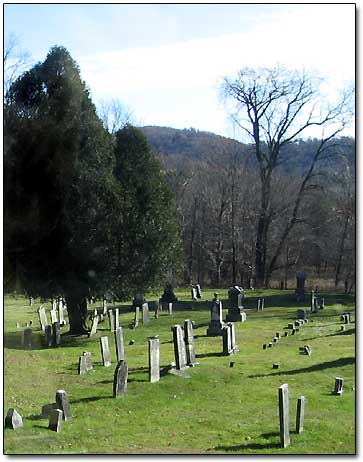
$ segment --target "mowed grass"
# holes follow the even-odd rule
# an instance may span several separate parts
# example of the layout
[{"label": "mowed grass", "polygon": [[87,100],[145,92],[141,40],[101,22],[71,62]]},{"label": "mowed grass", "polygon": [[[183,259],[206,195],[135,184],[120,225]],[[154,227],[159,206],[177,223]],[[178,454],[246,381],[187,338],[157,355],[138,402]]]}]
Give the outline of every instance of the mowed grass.
[{"label": "mowed grass", "polygon": [[[239,353],[231,357],[222,356],[222,338],[205,336],[211,314],[205,300],[212,300],[214,290],[203,291],[203,300],[188,305],[185,310],[175,310],[171,316],[162,311],[158,320],[151,317],[150,322],[132,331],[130,327],[134,315],[122,305],[120,309],[129,375],[127,396],[116,400],[111,396],[116,357],[113,333],[109,331],[108,320],[101,324],[95,338],[66,336],[67,328],[62,328],[62,347],[48,349],[42,346],[43,333],[40,329],[37,312],[39,300],[31,308],[25,298],[5,296],[4,335],[4,413],[12,406],[23,416],[24,428],[15,431],[4,429],[4,453],[9,454],[355,454],[355,303],[353,297],[340,294],[324,294],[326,307],[317,314],[309,314],[310,321],[294,336],[283,337],[274,348],[263,350],[261,344],[271,342],[277,331],[283,336],[288,322],[295,321],[298,307],[294,300],[293,291],[246,291],[247,323],[236,323],[236,334]],[[161,367],[168,366],[174,359],[171,325],[183,323],[186,318],[195,321],[195,344],[199,365],[186,371],[191,377],[186,379],[166,373],[158,383],[148,383],[148,336],[160,335]],[[54,401],[56,389],[64,389],[69,394],[74,420],[64,422],[60,434],[48,430],[48,420],[37,418],[43,405]],[[291,443],[285,450],[279,446],[278,387],[284,383],[289,384]],[[296,401],[301,394],[306,397],[304,432],[298,436],[295,432]],[[78,358],[84,350],[92,353],[94,370],[85,375],[77,375]],[[33,319],[33,348],[29,351],[21,350],[21,332],[29,319]],[[102,365],[99,337],[108,335],[113,364],[107,368]],[[341,397],[330,394],[337,376],[344,378],[344,391]],[[340,313],[352,312],[353,322],[341,333]],[[299,346],[311,344],[313,351],[311,356],[300,354]],[[265,297],[265,311],[256,311],[257,296]],[[181,290],[176,292],[180,300],[190,300],[190,290]],[[220,298],[227,307],[227,290],[219,290]],[[272,369],[273,363],[280,363],[280,369]],[[155,300],[158,296],[150,294],[147,300]],[[300,306],[308,308],[308,301]],[[17,330],[16,321],[22,326]]]}]

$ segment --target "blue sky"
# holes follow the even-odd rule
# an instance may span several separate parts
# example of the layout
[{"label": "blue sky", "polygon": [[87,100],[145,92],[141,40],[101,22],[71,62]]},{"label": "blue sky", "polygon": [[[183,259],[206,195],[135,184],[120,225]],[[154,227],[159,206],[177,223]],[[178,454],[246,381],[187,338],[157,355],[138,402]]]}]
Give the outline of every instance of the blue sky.
[{"label": "blue sky", "polygon": [[51,46],[64,45],[81,67],[82,77],[90,88],[92,97],[96,104],[103,100],[118,99],[131,108],[138,123],[142,125],[158,125],[205,130],[229,136],[234,136],[226,109],[218,95],[218,86],[224,76],[231,75],[244,66],[272,66],[278,63],[294,68],[313,69],[326,78],[325,89],[329,95],[334,95],[344,82],[354,79],[355,67],[355,5],[305,4],[202,5],[104,4],[4,4],[4,40],[12,33],[18,36],[23,47],[30,52],[33,63],[44,59]]}]

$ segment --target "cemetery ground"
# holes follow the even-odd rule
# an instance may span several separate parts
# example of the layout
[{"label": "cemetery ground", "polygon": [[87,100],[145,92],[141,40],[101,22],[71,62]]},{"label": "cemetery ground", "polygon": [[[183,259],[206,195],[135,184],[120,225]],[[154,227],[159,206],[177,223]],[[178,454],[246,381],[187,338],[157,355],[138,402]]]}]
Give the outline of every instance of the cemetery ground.
[{"label": "cemetery ground", "polygon": [[[31,307],[27,298],[7,295],[4,300],[4,419],[8,408],[15,408],[23,418],[24,428],[4,431],[4,454],[355,454],[355,301],[353,296],[335,293],[320,294],[325,298],[325,308],[314,314],[310,312],[308,293],[304,303],[296,303],[293,291],[263,290],[246,290],[244,303],[247,322],[235,322],[238,354],[222,357],[222,337],[206,337],[210,316],[210,307],[205,300],[212,300],[214,290],[203,290],[203,300],[191,303],[189,290],[176,290],[177,297],[185,302],[183,309],[174,308],[171,315],[164,309],[156,320],[150,309],[150,322],[131,329],[134,313],[124,305],[120,305],[120,324],[123,328],[126,361],[129,369],[127,393],[123,398],[113,398],[113,375],[117,363],[114,334],[110,332],[108,319],[98,325],[98,332],[93,338],[67,336],[68,326],[62,328],[61,347],[43,347],[44,336],[38,320],[39,299]],[[195,348],[199,365],[185,370],[190,378],[171,375],[166,368],[175,360],[171,328],[175,324],[183,325],[185,318],[194,321]],[[60,389],[67,391],[74,419],[63,421],[61,432],[57,433],[48,429],[48,419],[38,418],[43,405],[54,401],[55,392]],[[290,396],[290,420],[291,442],[287,448],[280,448],[278,389],[284,383],[288,384]],[[159,382],[150,383],[148,376],[148,337],[159,335],[161,377]],[[296,401],[302,394],[306,399],[304,430],[300,435],[295,432]],[[309,320],[294,336],[286,325],[297,320],[297,308],[306,308]],[[93,370],[78,376],[78,359],[84,350],[92,353]],[[103,367],[99,338],[108,335],[112,362],[112,367]],[[22,350],[22,331],[32,318],[32,349]],[[332,394],[336,377],[344,377],[344,390],[341,396]],[[353,320],[342,332],[340,315],[349,311]],[[228,304],[227,290],[218,289],[223,305],[225,315]],[[272,342],[277,331],[282,336],[275,346],[263,350],[262,345]],[[257,300],[262,295],[265,299],[264,311],[256,311]],[[298,349],[305,344],[312,346],[312,355],[305,355]],[[150,294],[146,300],[157,300],[160,294]],[[101,301],[88,309],[101,308]],[[49,314],[50,301],[46,305]],[[273,364],[280,364],[275,370]]]}]

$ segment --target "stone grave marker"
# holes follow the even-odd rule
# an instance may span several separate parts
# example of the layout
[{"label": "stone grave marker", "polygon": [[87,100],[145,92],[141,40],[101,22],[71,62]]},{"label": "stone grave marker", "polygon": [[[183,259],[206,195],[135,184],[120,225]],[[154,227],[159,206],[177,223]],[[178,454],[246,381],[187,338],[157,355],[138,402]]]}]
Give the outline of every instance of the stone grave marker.
[{"label": "stone grave marker", "polygon": [[315,297],[314,292],[314,290],[312,290],[311,293],[311,310],[313,313],[315,304],[314,301]]},{"label": "stone grave marker", "polygon": [[261,300],[261,304],[260,309],[263,310],[264,310],[265,299],[263,297]]},{"label": "stone grave marker", "polygon": [[53,409],[57,409],[58,407],[57,403],[51,403],[42,406],[42,409],[40,417],[43,418],[49,418],[50,414]]},{"label": "stone grave marker", "polygon": [[71,411],[71,409],[69,399],[67,393],[63,390],[57,390],[56,392],[56,396],[55,401],[57,405],[58,409],[62,410],[63,412],[63,419],[65,420],[69,420],[73,418]]},{"label": "stone grave marker", "polygon": [[115,325],[114,329],[116,330],[120,325],[119,320],[120,322],[119,310],[117,307],[114,311],[114,319]]},{"label": "stone grave marker", "polygon": [[194,366],[197,364],[196,359],[195,348],[194,335],[193,322],[189,319],[184,321],[184,328],[186,355],[186,362],[188,366]]},{"label": "stone grave marker", "polygon": [[173,309],[173,304],[172,302],[168,302],[168,314],[171,315],[172,315]]},{"label": "stone grave marker", "polygon": [[81,375],[86,373],[87,372],[86,361],[86,357],[83,355],[82,354],[79,358],[78,369],[78,374]]},{"label": "stone grave marker", "polygon": [[102,303],[103,311],[103,315],[106,315],[107,311],[107,301],[104,297],[103,300],[103,305]]},{"label": "stone grave marker", "polygon": [[44,341],[46,346],[48,347],[52,347],[53,343],[52,327],[50,325],[46,325],[48,326],[45,326],[44,337]]},{"label": "stone grave marker", "polygon": [[345,331],[345,325],[341,325],[340,327],[340,331]]},{"label": "stone grave marker", "polygon": [[27,328],[23,330],[22,335],[22,345],[23,349],[31,349],[32,343],[32,330],[31,328]]},{"label": "stone grave marker", "polygon": [[319,309],[322,310],[325,308],[325,300],[326,299],[322,298],[321,297],[319,305]]},{"label": "stone grave marker", "polygon": [[284,384],[279,387],[279,409],[280,431],[280,440],[282,448],[286,448],[290,443],[290,432],[289,409],[289,395],[288,384]]},{"label": "stone grave marker", "polygon": [[158,336],[150,337],[148,339],[149,363],[149,381],[153,383],[160,381],[160,342]]},{"label": "stone grave marker", "polygon": [[332,393],[335,395],[342,395],[343,391],[343,387],[344,379],[340,377],[336,377],[335,380],[335,385],[334,389]]},{"label": "stone grave marker", "polygon": [[48,428],[53,431],[58,432],[62,431],[61,430],[63,414],[63,411],[59,409],[52,409],[50,415]]},{"label": "stone grave marker", "polygon": [[176,368],[179,370],[184,368],[187,366],[186,361],[186,351],[183,333],[183,330],[180,325],[175,325],[172,327],[173,337],[174,351],[176,364]]},{"label": "stone grave marker", "polygon": [[52,309],[50,312],[51,316],[51,323],[54,324],[56,322],[58,322],[58,317],[56,309]]},{"label": "stone grave marker", "polygon": [[208,327],[207,332],[207,336],[218,336],[222,335],[222,329],[224,325],[223,318],[223,313],[222,302],[217,299],[213,301],[211,307],[211,320]]},{"label": "stone grave marker", "polygon": [[197,283],[195,287],[196,291],[196,295],[197,299],[201,299],[202,298],[202,294],[200,285],[198,284]]},{"label": "stone grave marker", "polygon": [[115,331],[115,326],[114,313],[112,309],[109,309],[108,312],[109,323],[110,331],[113,332]]},{"label": "stone grave marker", "polygon": [[142,305],[142,320],[143,324],[146,323],[148,323],[150,321],[149,310],[148,304],[147,302]]},{"label": "stone grave marker", "polygon": [[43,331],[45,330],[45,326],[49,325],[46,315],[45,307],[44,306],[40,306],[38,310],[38,314],[41,327]]},{"label": "stone grave marker", "polygon": [[99,319],[98,315],[97,315],[93,318],[91,330],[89,334],[89,338],[93,337],[97,332],[97,330]]},{"label": "stone grave marker", "polygon": [[15,430],[23,427],[23,423],[21,415],[13,408],[9,408],[5,420],[5,428],[7,428]]},{"label": "stone grave marker", "polygon": [[300,319],[305,320],[307,316],[306,310],[304,309],[298,309],[297,312],[297,318]]},{"label": "stone grave marker", "polygon": [[155,302],[154,309],[154,315],[155,319],[158,319],[160,314],[160,305],[159,301],[155,301],[154,304]]},{"label": "stone grave marker", "polygon": [[85,358],[85,364],[86,370],[87,372],[93,369],[92,361],[91,352],[87,352],[85,351],[84,350],[83,355]]},{"label": "stone grave marker", "polygon": [[140,314],[140,310],[139,306],[136,306],[135,309],[134,324],[133,326],[134,328],[138,327]]},{"label": "stone grave marker", "polygon": [[261,300],[259,297],[257,300],[257,311],[260,311],[261,307]]},{"label": "stone grave marker", "polygon": [[224,356],[225,355],[229,355],[234,354],[238,351],[238,349],[235,342],[235,328],[234,323],[228,323],[223,327],[222,331],[223,351]]},{"label": "stone grave marker", "polygon": [[116,368],[115,368],[113,384],[113,397],[115,398],[124,397],[127,392],[128,367],[125,360],[120,360],[117,364]]},{"label": "stone grave marker", "polygon": [[61,343],[61,337],[60,326],[59,322],[54,322],[52,326],[53,338],[53,346],[54,346],[58,347]]},{"label": "stone grave marker", "polygon": [[16,326],[17,330],[20,326],[20,325],[17,321]]},{"label": "stone grave marker", "polygon": [[297,434],[301,434],[303,430],[304,421],[305,407],[305,403],[306,401],[304,396],[300,396],[297,401],[296,425],[296,432]]},{"label": "stone grave marker", "polygon": [[197,301],[197,292],[195,287],[192,287],[191,290],[191,297],[193,301]]},{"label": "stone grave marker", "polygon": [[243,307],[242,303],[243,299],[243,288],[236,286],[230,288],[228,292],[229,300],[229,304],[228,313],[226,319],[227,322],[239,322],[245,320],[243,314],[242,316],[243,311]]},{"label": "stone grave marker", "polygon": [[101,349],[103,364],[106,368],[107,367],[111,366],[111,359],[109,347],[108,338],[107,336],[104,336],[100,338]]},{"label": "stone grave marker", "polygon": [[66,325],[66,322],[64,317],[64,313],[63,302],[61,298],[58,303],[58,314],[60,325],[62,326]]},{"label": "stone grave marker", "polygon": [[115,334],[115,343],[116,349],[117,361],[125,360],[125,354],[124,345],[123,332],[122,327],[116,327]]},{"label": "stone grave marker", "polygon": [[29,305],[32,306],[34,305],[34,299],[31,295],[29,298]]}]

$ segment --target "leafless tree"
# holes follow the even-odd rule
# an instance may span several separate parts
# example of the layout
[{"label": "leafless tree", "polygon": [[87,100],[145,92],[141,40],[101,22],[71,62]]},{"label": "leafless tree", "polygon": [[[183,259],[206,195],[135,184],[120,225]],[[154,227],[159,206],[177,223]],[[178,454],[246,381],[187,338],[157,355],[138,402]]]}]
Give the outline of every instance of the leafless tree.
[{"label": "leafless tree", "polygon": [[5,43],[3,59],[4,79],[4,94],[5,96],[11,85],[16,79],[30,64],[30,53],[26,50],[21,47],[19,37],[18,38],[14,33],[10,34]]},{"label": "leafless tree", "polygon": [[128,123],[135,123],[134,118],[133,112],[127,105],[123,104],[120,100],[116,98],[112,98],[111,100],[101,100],[98,106],[98,114],[102,121],[105,128],[112,134],[114,134]]}]

